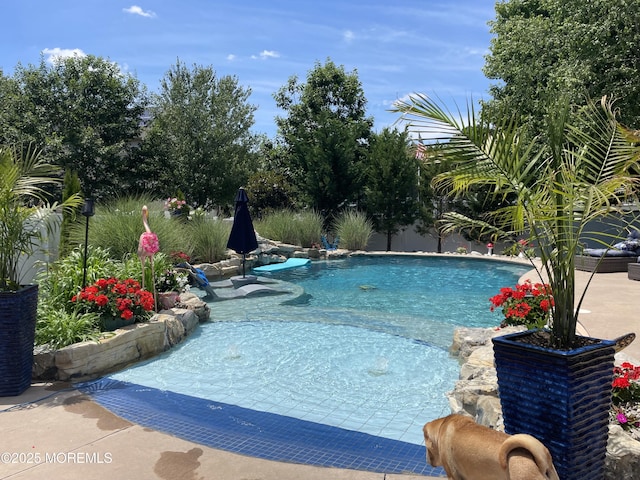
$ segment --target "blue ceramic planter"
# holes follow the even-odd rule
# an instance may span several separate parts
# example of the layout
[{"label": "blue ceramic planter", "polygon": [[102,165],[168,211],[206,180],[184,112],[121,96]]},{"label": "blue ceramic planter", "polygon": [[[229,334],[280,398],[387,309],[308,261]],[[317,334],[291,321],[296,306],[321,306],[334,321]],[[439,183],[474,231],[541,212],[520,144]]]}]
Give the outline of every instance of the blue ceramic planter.
[{"label": "blue ceramic planter", "polygon": [[33,354],[38,295],[38,285],[28,285],[15,292],[0,292],[0,397],[7,396],[17,396],[24,392],[31,384],[33,361]]},{"label": "blue ceramic planter", "polygon": [[522,340],[536,331],[528,331],[494,338],[493,340],[500,399],[507,433],[527,433],[539,439],[551,452],[560,480],[603,480],[604,472],[614,360],[614,341],[592,339],[594,344],[567,351],[551,350],[529,344]]}]

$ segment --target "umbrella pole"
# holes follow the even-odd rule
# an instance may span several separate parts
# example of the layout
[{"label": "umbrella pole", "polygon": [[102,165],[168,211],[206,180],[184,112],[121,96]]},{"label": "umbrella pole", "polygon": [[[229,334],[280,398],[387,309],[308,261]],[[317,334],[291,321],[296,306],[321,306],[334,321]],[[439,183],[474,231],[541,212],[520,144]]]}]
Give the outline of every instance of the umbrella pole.
[{"label": "umbrella pole", "polygon": [[246,255],[247,254],[243,253],[242,267],[243,273],[243,278],[245,278],[245,269],[246,259]]}]

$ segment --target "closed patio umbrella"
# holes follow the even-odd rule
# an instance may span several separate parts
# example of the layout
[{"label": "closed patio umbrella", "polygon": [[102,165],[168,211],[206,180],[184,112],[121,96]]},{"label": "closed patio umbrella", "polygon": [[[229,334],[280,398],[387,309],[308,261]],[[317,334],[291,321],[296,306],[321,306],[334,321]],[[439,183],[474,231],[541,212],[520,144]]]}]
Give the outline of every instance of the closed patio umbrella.
[{"label": "closed patio umbrella", "polygon": [[250,253],[258,248],[258,244],[248,207],[248,197],[244,188],[240,188],[237,193],[235,200],[235,207],[234,220],[228,242],[226,247],[235,251],[243,256],[242,263],[243,279],[245,276],[245,268],[246,254]]}]

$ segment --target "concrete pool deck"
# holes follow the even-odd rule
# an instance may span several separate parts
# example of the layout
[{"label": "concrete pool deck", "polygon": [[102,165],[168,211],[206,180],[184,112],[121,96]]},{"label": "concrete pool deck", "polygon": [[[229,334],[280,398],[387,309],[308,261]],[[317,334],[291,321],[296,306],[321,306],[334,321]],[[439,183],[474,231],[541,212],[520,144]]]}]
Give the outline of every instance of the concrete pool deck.
[{"label": "concrete pool deck", "polygon": [[0,442],[0,479],[27,480],[42,478],[53,480],[85,480],[89,478],[187,480],[298,480],[302,479],[317,480],[335,479],[340,480],[409,480],[429,477],[410,475],[395,475],[276,462],[239,455],[193,443],[131,423],[113,414],[68,385],[59,383],[49,384],[44,383],[32,386],[21,396],[0,398],[0,423],[2,431]]},{"label": "concrete pool deck", "polygon": [[[131,423],[116,416],[67,384],[59,383],[47,384],[35,384],[21,396],[0,398],[0,479],[22,480],[44,478],[53,480],[99,478],[183,479],[196,480],[214,479],[219,480],[296,480],[301,479],[408,480],[434,478],[414,475],[394,475],[275,462],[234,454],[193,443]],[[612,339],[630,332],[640,335],[640,323],[636,318],[640,309],[640,282],[629,280],[626,272],[595,275],[582,308],[581,322],[590,336]],[[640,359],[640,338],[623,351],[633,359]],[[575,272],[579,287],[585,284],[589,274],[585,272]]]}]

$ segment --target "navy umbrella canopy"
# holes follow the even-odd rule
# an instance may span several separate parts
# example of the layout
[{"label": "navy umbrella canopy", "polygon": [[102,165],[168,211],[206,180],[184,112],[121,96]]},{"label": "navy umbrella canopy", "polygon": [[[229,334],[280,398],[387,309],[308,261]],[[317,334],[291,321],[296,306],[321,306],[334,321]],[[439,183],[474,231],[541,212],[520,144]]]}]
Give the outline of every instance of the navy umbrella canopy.
[{"label": "navy umbrella canopy", "polygon": [[235,251],[243,256],[242,264],[243,268],[243,277],[245,277],[245,266],[246,254],[250,253],[258,248],[258,244],[248,207],[248,197],[244,188],[240,188],[237,193],[235,200],[235,207],[234,220],[228,242],[226,247]]}]

